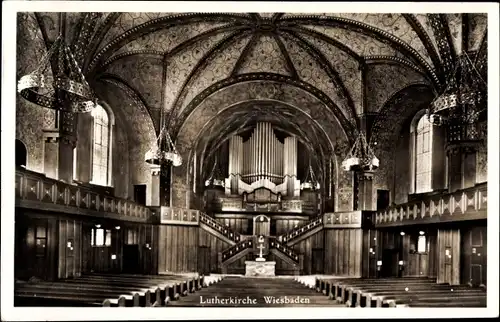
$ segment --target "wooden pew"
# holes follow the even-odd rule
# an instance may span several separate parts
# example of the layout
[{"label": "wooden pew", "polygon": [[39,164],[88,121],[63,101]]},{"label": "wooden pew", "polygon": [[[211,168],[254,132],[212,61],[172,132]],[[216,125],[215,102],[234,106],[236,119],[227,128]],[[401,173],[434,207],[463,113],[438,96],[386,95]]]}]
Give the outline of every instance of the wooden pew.
[{"label": "wooden pew", "polygon": [[[197,274],[190,277],[183,275],[163,275],[159,276],[112,274],[89,274],[56,282],[23,283],[15,286],[18,302],[28,303],[30,298],[45,298],[55,301],[65,301],[67,306],[138,306],[142,307],[165,306],[172,300],[178,300],[181,296],[185,296],[196,291],[209,284],[222,280],[221,276],[207,283],[204,276]],[[48,301],[38,300],[42,305]]]},{"label": "wooden pew", "polygon": [[[421,295],[446,294],[451,297],[458,296],[464,294],[470,294],[475,293],[480,294],[484,293],[482,290],[465,286],[453,286],[453,287],[441,285],[434,285],[427,288],[413,288],[408,291],[408,294]],[[397,298],[401,296],[405,296],[407,292],[403,291],[399,290],[385,290],[382,289],[378,290],[362,290],[363,294],[361,296],[365,296],[365,307],[384,307],[384,300],[389,300]]]},{"label": "wooden pew", "polygon": [[337,302],[342,303],[346,303],[349,299],[350,293],[354,288],[356,286],[364,285],[372,283],[376,286],[391,285],[405,285],[426,284],[430,284],[435,283],[435,280],[430,279],[408,278],[400,278],[396,279],[367,279],[345,280],[336,281],[331,283],[332,295]]},{"label": "wooden pew", "polygon": [[[180,295],[187,295],[188,291],[195,292],[195,278],[186,280],[184,276],[165,276],[152,278],[149,276],[116,276],[108,274],[94,276],[85,276],[52,283],[27,283],[17,286],[17,293],[21,296],[36,296],[42,295],[47,298],[54,297],[65,299],[73,304],[73,306],[85,305],[89,301],[93,307],[99,303],[94,300],[97,299],[102,300],[101,305],[110,306],[143,306],[148,307],[153,305],[158,306],[165,305],[170,299],[167,295],[167,287],[172,286],[175,282],[176,292],[172,298],[179,298]],[[198,275],[197,280],[201,282],[202,280]],[[171,285],[156,285],[159,283]],[[162,287],[164,296],[162,301]],[[73,294],[79,294],[77,298]]]}]

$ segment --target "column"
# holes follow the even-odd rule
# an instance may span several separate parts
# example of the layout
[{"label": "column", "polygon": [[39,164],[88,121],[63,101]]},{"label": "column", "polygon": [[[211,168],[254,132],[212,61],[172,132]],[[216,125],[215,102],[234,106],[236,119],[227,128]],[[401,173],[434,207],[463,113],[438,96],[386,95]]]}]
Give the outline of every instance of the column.
[{"label": "column", "polygon": [[146,188],[146,206],[160,207],[161,203],[161,165],[150,165],[150,181]]},{"label": "column", "polygon": [[369,211],[376,210],[376,206],[373,201],[373,179],[374,171],[363,171],[356,173],[356,177],[358,181],[358,189],[357,193],[358,205],[359,205],[357,210],[365,210]]},{"label": "column", "polygon": [[48,177],[70,183],[73,181],[73,149],[76,145],[76,137],[74,133],[75,125],[74,115],[72,113],[57,111],[47,111],[53,119],[50,127],[44,129],[44,173]]}]

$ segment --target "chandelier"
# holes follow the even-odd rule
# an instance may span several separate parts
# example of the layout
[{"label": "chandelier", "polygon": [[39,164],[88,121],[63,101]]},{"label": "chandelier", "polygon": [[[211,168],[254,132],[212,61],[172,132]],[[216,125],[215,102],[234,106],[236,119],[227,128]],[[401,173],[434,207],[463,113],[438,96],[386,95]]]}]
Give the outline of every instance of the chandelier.
[{"label": "chandelier", "polygon": [[463,125],[472,124],[477,122],[482,111],[486,109],[486,101],[487,97],[486,84],[475,67],[468,54],[464,51],[458,58],[456,63],[446,82],[446,86],[442,94],[432,101],[430,107],[426,112],[430,122],[436,125],[442,125],[448,123],[458,123]]},{"label": "chandelier", "polygon": [[157,144],[145,153],[145,161],[150,164],[161,165],[172,165],[175,167],[182,165],[182,157],[178,152],[168,132],[164,126],[161,130],[157,140]]},{"label": "chandelier", "polygon": [[209,177],[205,182],[205,186],[208,187],[220,187],[224,188],[225,186],[225,182],[224,177],[221,172],[219,166],[218,168],[218,164],[217,155],[215,158],[214,164]]},{"label": "chandelier", "polygon": [[318,190],[320,189],[320,185],[316,178],[311,165],[309,165],[309,170],[306,177],[304,181],[300,186],[301,191],[302,190],[307,189],[314,190]]},{"label": "chandelier", "polygon": [[157,139],[156,145],[146,152],[145,157],[145,161],[150,164],[172,166],[176,167],[182,165],[182,158],[175,146],[167,129],[167,124],[165,120],[164,109],[163,107],[160,111],[160,126],[161,130]]},{"label": "chandelier", "polygon": [[[74,57],[70,49],[64,41],[62,35],[59,35],[49,50],[32,72],[26,75],[22,76],[18,83],[17,90],[23,98],[37,105],[52,109],[75,113],[83,113],[90,112],[96,105],[93,93]],[[64,98],[56,94],[56,91],[61,91],[66,94]]]},{"label": "chandelier", "polygon": [[373,151],[369,146],[363,133],[360,132],[353,146],[349,152],[346,158],[342,163],[342,168],[346,171],[374,170],[379,167],[379,159],[375,155]]}]

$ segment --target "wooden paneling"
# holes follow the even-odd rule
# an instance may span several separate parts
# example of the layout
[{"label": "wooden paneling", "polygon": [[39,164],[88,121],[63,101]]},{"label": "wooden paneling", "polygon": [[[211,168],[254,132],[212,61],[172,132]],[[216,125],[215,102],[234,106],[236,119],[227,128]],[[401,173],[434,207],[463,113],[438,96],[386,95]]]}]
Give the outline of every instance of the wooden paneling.
[{"label": "wooden paneling", "polygon": [[428,240],[428,277],[432,278],[436,278],[437,276],[437,269],[438,269],[437,265],[438,261],[437,258],[438,254],[437,239],[437,229],[432,229],[427,232]]},{"label": "wooden paneling", "polygon": [[293,219],[276,219],[276,235],[279,236],[291,231],[295,228],[301,227],[303,225],[307,222],[307,220]]},{"label": "wooden paneling", "polygon": [[461,270],[462,268],[461,281],[462,284],[471,284],[475,286],[482,285],[480,284],[486,285],[487,275],[487,231],[486,222],[478,222],[477,225],[467,227],[463,227],[461,236],[462,244],[461,251],[462,261]]},{"label": "wooden paneling", "polygon": [[363,230],[362,243],[361,271],[361,276],[368,278],[373,278],[377,277],[377,262],[379,253],[378,246],[378,242],[377,238],[379,234],[376,230]]},{"label": "wooden paneling", "polygon": [[438,260],[437,267],[437,283],[448,283],[452,285],[456,285],[460,283],[460,229],[438,229],[437,234],[437,256]]},{"label": "wooden paneling", "polygon": [[[208,252],[209,262],[209,268],[210,272],[215,273],[219,273],[220,269],[218,261],[218,253],[220,253],[224,250],[230,246],[228,243],[218,238],[202,229],[198,229],[198,246],[202,247],[206,247],[210,250]],[[205,267],[206,263],[202,263],[200,267]]]},{"label": "wooden paneling", "polygon": [[159,228],[159,237],[162,241],[159,250],[160,252],[158,268],[160,272],[194,272],[198,270],[197,264],[198,234],[199,227],[195,226],[165,225],[161,225]]},{"label": "wooden paneling", "polygon": [[[404,277],[435,277],[435,258],[436,248],[435,244],[436,236],[436,230],[426,229],[425,233],[426,243],[426,252],[417,253],[417,244],[421,229],[408,229],[408,227],[393,229],[379,231],[379,242],[377,245],[377,258],[382,261],[384,276],[396,276],[400,275]],[[400,272],[399,261],[404,261],[404,269]],[[392,251],[392,260],[389,255]],[[400,234],[404,231],[404,235]]]},{"label": "wooden paneling", "polygon": [[[292,246],[292,248],[296,254],[303,258],[303,265],[302,269],[301,274],[312,274],[313,268],[313,260],[312,253],[313,249],[324,249],[324,234],[323,230],[307,238]],[[323,265],[319,264],[324,267],[324,263]]]},{"label": "wooden paneling", "polygon": [[233,231],[239,233],[243,235],[250,235],[253,233],[252,228],[252,219],[248,218],[217,218],[216,220],[224,226],[227,227]]},{"label": "wooden paneling", "polygon": [[362,235],[362,229],[329,229],[324,230],[325,240],[325,274],[331,274],[345,276],[353,276],[351,277],[361,276]]},{"label": "wooden paneling", "polygon": [[[58,229],[57,220],[54,216],[50,216],[33,213],[25,213],[16,209],[15,232],[15,278],[25,280],[34,277],[49,280],[53,280],[57,278],[58,270]],[[45,236],[45,247],[39,245],[37,250],[37,237]]]}]

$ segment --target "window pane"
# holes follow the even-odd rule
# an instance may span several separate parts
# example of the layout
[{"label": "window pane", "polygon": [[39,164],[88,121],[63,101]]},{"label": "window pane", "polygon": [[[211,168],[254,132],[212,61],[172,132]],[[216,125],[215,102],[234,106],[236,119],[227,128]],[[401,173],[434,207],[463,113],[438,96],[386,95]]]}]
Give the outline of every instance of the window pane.
[{"label": "window pane", "polygon": [[94,246],[95,234],[95,229],[91,229],[91,246]]},{"label": "window pane", "polygon": [[95,126],[94,143],[95,144],[101,144],[101,129],[102,131],[101,125],[97,124]]},{"label": "window pane", "polygon": [[103,126],[102,128],[102,132],[101,143],[104,147],[107,147],[108,145],[108,128],[107,126]]},{"label": "window pane", "polygon": [[111,230],[106,230],[106,238],[105,245],[107,246],[111,246]]},{"label": "window pane", "polygon": [[102,106],[98,105],[93,112],[94,120],[94,143],[92,152],[93,156],[92,175],[92,183],[102,185],[107,185],[108,161],[109,145],[110,147],[109,136],[109,118],[106,112]]},{"label": "window pane", "polygon": [[432,145],[432,126],[424,114],[418,122],[416,138],[415,161],[415,180],[416,184],[415,188],[417,193],[431,191],[431,182],[432,160],[432,153],[431,149]]},{"label": "window pane", "polygon": [[104,229],[96,229],[96,246],[103,246],[104,244]]},{"label": "window pane", "polygon": [[423,139],[423,152],[428,152],[429,150],[429,134],[428,132],[424,132],[422,135]]},{"label": "window pane", "polygon": [[425,253],[426,251],[426,236],[422,236],[424,235],[418,237],[418,239],[417,252],[421,253]]},{"label": "window pane", "polygon": [[46,238],[46,227],[44,226],[37,226],[36,229],[36,238]]}]

